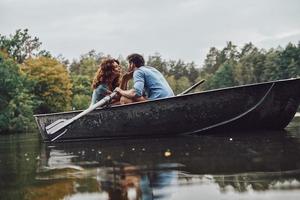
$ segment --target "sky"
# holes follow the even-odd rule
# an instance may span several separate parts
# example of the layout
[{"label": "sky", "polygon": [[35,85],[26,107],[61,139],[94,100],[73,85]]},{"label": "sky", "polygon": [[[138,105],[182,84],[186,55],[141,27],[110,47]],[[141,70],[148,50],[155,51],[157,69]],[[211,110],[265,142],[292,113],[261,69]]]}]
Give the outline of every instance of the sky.
[{"label": "sky", "polygon": [[240,48],[246,43],[251,42],[257,47],[267,49],[280,46],[284,47],[290,42],[297,44],[300,40],[300,0],[295,0],[0,0],[0,34],[7,36],[14,33],[18,29],[28,28],[30,36],[37,36],[42,43],[42,49],[46,49],[54,56],[61,55],[70,60],[76,59],[93,49],[98,53],[102,52],[115,57],[121,55],[125,57],[131,53],[140,53],[147,57],[157,52],[166,60],[176,60],[180,59],[186,62],[194,62],[200,67],[203,63],[206,55],[211,47],[224,48],[227,42],[231,41]]}]

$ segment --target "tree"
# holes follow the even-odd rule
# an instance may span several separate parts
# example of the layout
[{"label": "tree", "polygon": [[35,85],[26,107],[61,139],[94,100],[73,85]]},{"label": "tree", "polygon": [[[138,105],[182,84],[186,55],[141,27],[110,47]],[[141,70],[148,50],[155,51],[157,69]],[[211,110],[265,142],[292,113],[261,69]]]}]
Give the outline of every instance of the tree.
[{"label": "tree", "polygon": [[210,48],[209,52],[206,57],[204,63],[203,70],[201,70],[205,73],[215,73],[224,63],[228,61],[237,63],[239,59],[240,54],[237,49],[237,46],[235,45],[230,41],[228,41],[226,47],[225,47],[220,51],[216,48],[214,47]]},{"label": "tree", "polygon": [[193,62],[189,63],[187,63],[186,66],[188,71],[187,76],[188,79],[191,84],[195,84],[198,77],[199,77],[200,73],[199,69],[197,69],[195,63]]},{"label": "tree", "polygon": [[187,88],[191,86],[190,85],[189,81],[187,77],[181,77],[178,79],[175,78],[175,76],[171,76],[167,77],[167,80],[170,86],[173,90],[175,94],[178,94],[182,92],[187,89]]},{"label": "tree", "polygon": [[241,52],[239,55],[239,58],[243,58],[243,57],[248,55],[254,52],[254,51],[258,51],[258,49],[250,42],[248,43],[247,43],[242,47]]},{"label": "tree", "polygon": [[42,43],[41,43],[37,37],[33,37],[29,35],[28,30],[29,29],[23,29],[25,30],[18,29],[15,33],[14,35],[10,35],[9,37],[4,36],[0,34],[0,50],[8,53],[10,58],[12,58],[19,63],[23,63],[25,59],[35,55],[51,56],[49,52],[45,51],[46,50],[39,51],[39,49]]},{"label": "tree", "polygon": [[264,53],[253,46],[249,47],[248,45],[248,50],[245,50],[245,48],[243,48],[243,55],[244,56],[240,57],[239,62],[234,66],[236,66],[234,70],[235,78],[239,85],[244,84],[245,84],[261,82],[264,80],[265,62],[265,57]]},{"label": "tree", "polygon": [[281,75],[280,64],[280,52],[279,50],[271,49],[266,53],[265,63],[264,66],[265,66],[264,73],[264,80],[268,80],[268,81],[272,80],[276,80],[280,79]]},{"label": "tree", "polygon": [[17,65],[12,61],[14,60],[4,58],[3,54],[1,52],[0,57],[0,132],[1,132],[9,130],[10,112],[11,111],[7,108],[10,102],[17,93],[17,88],[19,88],[21,84],[19,77],[18,69]]},{"label": "tree", "polygon": [[159,53],[155,53],[153,56],[149,56],[147,61],[146,64],[146,65],[154,67],[164,75],[167,75],[168,73],[167,62],[164,60],[162,60],[161,55]]},{"label": "tree", "polygon": [[118,57],[118,61],[119,61],[122,68],[123,72],[127,72],[128,70],[128,64],[126,60],[127,59],[124,59],[121,55],[119,56]]},{"label": "tree", "polygon": [[201,70],[205,73],[209,73],[211,74],[218,70],[220,63],[217,61],[221,60],[219,58],[220,53],[219,50],[214,47],[211,47],[204,61],[204,63],[203,70]]},{"label": "tree", "polygon": [[238,61],[239,55],[239,53],[237,49],[237,46],[235,45],[230,41],[228,42],[227,43],[226,47],[221,50],[220,54],[220,58],[219,62],[220,64],[224,63],[224,62],[229,60],[234,61]]},{"label": "tree", "polygon": [[34,86],[31,92],[36,95],[41,104],[36,108],[35,112],[40,113],[55,112],[69,110],[71,109],[71,103],[72,87],[71,80],[69,76],[68,72],[65,66],[53,58],[43,57],[36,58],[31,58],[25,61],[22,67],[22,71],[27,75],[30,80],[34,81]]},{"label": "tree", "polygon": [[90,78],[88,76],[78,75],[73,75],[72,78],[73,87],[72,90],[73,95],[72,102],[72,108],[77,110],[78,109],[83,109],[87,108],[90,103],[91,99],[92,91]]},{"label": "tree", "polygon": [[281,78],[285,79],[288,78],[297,77],[298,73],[300,70],[300,53],[296,46],[294,44],[290,43],[286,46],[286,47],[280,54],[280,60],[279,64],[281,73],[282,71]]},{"label": "tree", "polygon": [[91,82],[94,76],[100,64],[102,59],[109,57],[111,57],[109,55],[105,56],[104,55],[103,53],[96,53],[95,50],[91,50],[91,51],[81,56],[79,61],[74,60],[71,64],[69,68],[70,71],[72,75],[84,75],[90,77]]},{"label": "tree", "polygon": [[8,106],[8,110],[10,110],[10,112],[9,131],[20,132],[25,132],[31,130],[35,127],[35,123],[33,117],[33,111],[36,106],[37,106],[37,102],[34,97],[28,90],[23,88],[24,89],[18,88],[19,92],[10,102]]},{"label": "tree", "polygon": [[34,96],[26,89],[30,83],[22,73],[20,73],[19,68],[15,61],[9,58],[5,58],[1,52],[0,55],[0,116],[0,133],[8,131],[13,131],[17,132],[31,130],[34,126],[33,113],[33,109],[36,104],[36,101],[34,101]]},{"label": "tree", "polygon": [[0,110],[4,109],[9,103],[12,99],[17,93],[16,87],[17,89],[21,84],[20,78],[19,77],[20,75],[18,70],[19,70],[18,66],[16,65],[12,59],[7,59],[0,53],[0,103]]},{"label": "tree", "polygon": [[234,76],[233,67],[234,69],[234,63],[226,62],[221,66],[215,74],[210,81],[210,84],[211,88],[209,89],[228,87],[233,86],[237,84],[235,79]]},{"label": "tree", "polygon": [[174,60],[169,61],[169,68],[170,66],[169,74],[170,76],[174,76],[174,77],[176,80],[180,78],[180,77],[187,76],[188,76],[188,72],[187,68],[185,64],[182,60],[179,59],[178,61],[172,61]]},{"label": "tree", "polygon": [[72,102],[72,109],[77,110],[81,110],[85,109],[90,105],[91,101],[91,95],[78,94],[74,94],[76,95],[73,95]]}]

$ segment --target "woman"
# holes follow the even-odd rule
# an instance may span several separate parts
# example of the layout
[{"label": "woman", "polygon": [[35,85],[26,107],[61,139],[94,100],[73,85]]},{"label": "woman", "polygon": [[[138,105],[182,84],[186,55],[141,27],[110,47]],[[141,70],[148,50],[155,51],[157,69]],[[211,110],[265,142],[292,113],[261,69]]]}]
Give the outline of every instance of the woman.
[{"label": "woman", "polygon": [[[120,85],[120,81],[121,69],[119,63],[119,61],[115,59],[104,59],[100,64],[99,68],[97,71],[92,84],[93,91],[91,105],[95,104],[96,103],[106,96],[110,94],[114,89]],[[115,102],[118,100],[114,100]]]}]

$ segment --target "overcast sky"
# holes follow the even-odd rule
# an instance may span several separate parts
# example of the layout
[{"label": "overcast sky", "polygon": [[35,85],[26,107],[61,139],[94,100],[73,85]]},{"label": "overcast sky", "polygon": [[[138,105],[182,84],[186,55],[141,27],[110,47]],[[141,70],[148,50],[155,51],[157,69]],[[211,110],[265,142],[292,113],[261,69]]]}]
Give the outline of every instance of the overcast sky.
[{"label": "overcast sky", "polygon": [[55,56],[61,54],[70,60],[77,59],[83,54],[93,49],[116,57],[120,55],[124,57],[133,52],[140,53],[146,56],[159,52],[165,60],[171,59],[176,60],[181,59],[187,62],[194,62],[201,66],[210,47],[223,48],[228,40],[241,47],[250,41],[260,48],[266,48],[284,46],[289,42],[296,44],[300,41],[300,0],[0,0],[0,34],[5,35],[13,34],[17,29],[28,28],[30,35],[38,37],[43,44],[41,48],[49,51]]}]

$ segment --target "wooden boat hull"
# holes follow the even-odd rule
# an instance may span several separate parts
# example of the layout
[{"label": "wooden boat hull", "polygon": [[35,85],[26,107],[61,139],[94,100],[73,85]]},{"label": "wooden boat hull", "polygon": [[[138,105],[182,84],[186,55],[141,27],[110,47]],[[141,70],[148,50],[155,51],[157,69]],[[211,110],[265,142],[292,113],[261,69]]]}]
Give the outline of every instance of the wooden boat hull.
[{"label": "wooden boat hull", "polygon": [[[255,84],[220,89],[174,97],[133,104],[114,106],[107,108],[100,108],[77,120],[63,130],[67,132],[58,140],[87,139],[139,136],[170,135],[186,134],[197,133],[216,130],[241,130],[264,129],[282,129],[287,126],[294,116],[300,102],[300,79],[289,79],[284,80]],[[59,119],[70,119],[82,111],[67,112],[35,115],[39,130],[44,140],[48,141],[57,136],[60,132],[50,135],[46,133],[45,127],[50,124]]]}]

